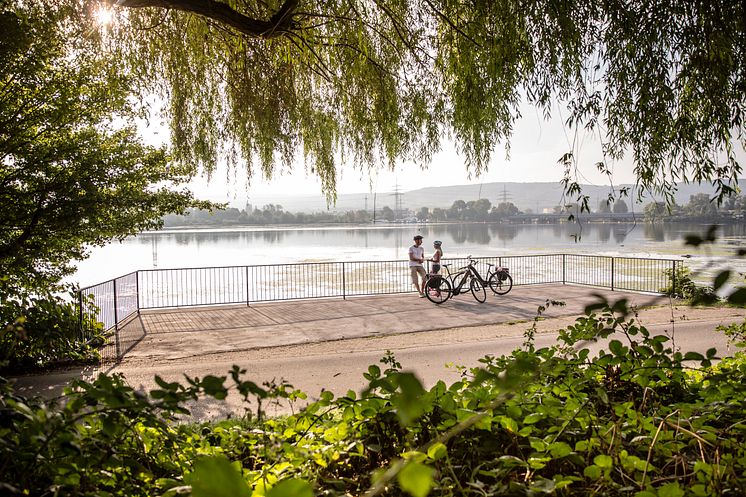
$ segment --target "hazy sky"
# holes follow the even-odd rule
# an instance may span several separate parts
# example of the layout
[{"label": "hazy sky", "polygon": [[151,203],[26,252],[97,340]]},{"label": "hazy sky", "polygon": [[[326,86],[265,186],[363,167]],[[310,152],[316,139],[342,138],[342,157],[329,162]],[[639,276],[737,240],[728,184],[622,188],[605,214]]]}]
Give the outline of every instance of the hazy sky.
[{"label": "hazy sky", "polygon": [[[574,149],[579,159],[578,165],[583,175],[578,177],[579,183],[605,185],[609,181],[596,171],[594,164],[601,159],[600,147],[597,138],[584,134],[579,134],[573,147],[573,137],[562,127],[559,117],[547,122],[532,109],[527,108],[522,119],[517,124],[511,142],[510,160],[506,159],[503,144],[498,145],[494,151],[489,170],[478,177],[470,177],[463,162],[451,144],[445,144],[444,149],[424,172],[412,164],[400,163],[394,172],[382,169],[370,175],[348,165],[340,167],[338,181],[338,194],[393,191],[396,185],[404,192],[428,186],[441,186],[495,182],[559,182],[563,175],[563,168],[556,162],[566,152]],[[253,177],[248,193],[250,198],[277,195],[321,195],[321,184],[315,176],[306,174],[302,166],[298,166],[290,173],[279,175],[268,182],[258,174]],[[235,180],[226,180],[226,171],[218,170],[210,182],[203,178],[196,179],[190,187],[201,198],[219,201],[226,201],[240,205],[246,201],[246,187],[241,174],[237,174]],[[614,162],[614,183],[634,183],[632,167],[628,164]]]}]

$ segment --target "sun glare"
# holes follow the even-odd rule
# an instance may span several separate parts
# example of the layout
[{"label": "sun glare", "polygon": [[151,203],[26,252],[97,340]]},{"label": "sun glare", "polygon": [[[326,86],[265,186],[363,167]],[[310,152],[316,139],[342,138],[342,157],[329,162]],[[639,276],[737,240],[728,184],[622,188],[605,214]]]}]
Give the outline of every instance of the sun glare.
[{"label": "sun glare", "polygon": [[113,19],[113,11],[108,6],[104,5],[99,5],[94,12],[94,16],[97,22],[102,26],[107,26],[111,24]]}]

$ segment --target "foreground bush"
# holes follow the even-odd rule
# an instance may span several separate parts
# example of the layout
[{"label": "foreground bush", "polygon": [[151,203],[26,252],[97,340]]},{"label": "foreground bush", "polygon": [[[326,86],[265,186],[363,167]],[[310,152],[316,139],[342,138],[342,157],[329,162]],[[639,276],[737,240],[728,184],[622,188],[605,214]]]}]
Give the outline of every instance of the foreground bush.
[{"label": "foreground bush", "polygon": [[[102,375],[92,383],[76,382],[68,389],[62,403],[48,403],[15,397],[7,383],[2,386],[0,429],[0,480],[4,494],[49,495],[279,496],[344,495],[503,495],[613,495],[643,497],[746,495],[746,360],[741,354],[713,365],[714,349],[703,355],[675,351],[668,336],[652,336],[630,316],[623,301],[579,319],[574,326],[561,331],[557,347],[535,349],[530,331],[523,348],[506,357],[484,357],[482,367],[463,372],[463,379],[449,386],[440,382],[428,391],[390,355],[366,372],[367,390],[335,398],[328,392],[297,415],[267,420],[251,418],[196,425],[175,420],[186,412],[184,402],[206,395],[222,400],[231,388],[256,404],[278,399],[291,402],[305,396],[286,385],[261,387],[243,379],[237,367],[225,378],[189,379],[185,385],[159,381],[160,388],[142,396],[114,377]],[[612,338],[607,349],[592,357],[585,344],[604,337]],[[742,340],[745,323],[725,330],[735,339]]]},{"label": "foreground bush", "polygon": [[56,295],[30,295],[26,293],[16,293],[10,298],[3,291],[0,300],[0,371],[8,371],[15,372],[72,362],[80,363],[97,360],[99,356],[96,346],[103,343],[102,325],[89,316],[82,316],[82,323],[78,306]]}]

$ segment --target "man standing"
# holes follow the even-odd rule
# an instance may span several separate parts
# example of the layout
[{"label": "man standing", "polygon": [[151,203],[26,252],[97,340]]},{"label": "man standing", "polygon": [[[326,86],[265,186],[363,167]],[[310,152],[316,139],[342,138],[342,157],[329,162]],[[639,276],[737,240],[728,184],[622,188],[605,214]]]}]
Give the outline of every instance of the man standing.
[{"label": "man standing", "polygon": [[421,246],[423,238],[420,234],[419,235],[414,236],[414,245],[409,248],[409,267],[410,269],[412,282],[417,290],[421,298],[425,296],[425,286],[426,272],[423,265],[424,261],[424,247]]}]

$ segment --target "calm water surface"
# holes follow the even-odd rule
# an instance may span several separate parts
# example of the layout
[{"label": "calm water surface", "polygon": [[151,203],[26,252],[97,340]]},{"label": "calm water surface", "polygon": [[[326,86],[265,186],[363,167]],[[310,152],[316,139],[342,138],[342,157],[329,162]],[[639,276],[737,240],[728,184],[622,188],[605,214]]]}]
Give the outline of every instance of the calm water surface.
[{"label": "calm water surface", "polygon": [[403,260],[415,234],[423,235],[427,255],[431,253],[433,240],[442,240],[445,257],[513,255],[566,252],[604,255],[667,258],[685,257],[691,267],[712,272],[724,265],[746,272],[746,261],[732,257],[738,248],[746,248],[746,225],[729,225],[718,227],[718,242],[707,251],[683,245],[683,236],[691,233],[705,235],[708,225],[686,224],[651,225],[643,224],[582,224],[565,223],[550,225],[449,224],[421,225],[272,228],[249,227],[243,228],[171,230],[145,233],[102,247],[93,248],[88,259],[78,263],[78,271],[70,280],[85,286],[97,283],[140,269],[272,264],[320,261]]}]

